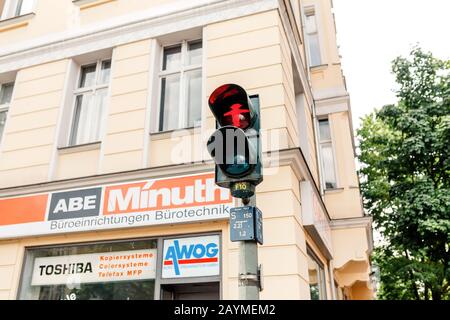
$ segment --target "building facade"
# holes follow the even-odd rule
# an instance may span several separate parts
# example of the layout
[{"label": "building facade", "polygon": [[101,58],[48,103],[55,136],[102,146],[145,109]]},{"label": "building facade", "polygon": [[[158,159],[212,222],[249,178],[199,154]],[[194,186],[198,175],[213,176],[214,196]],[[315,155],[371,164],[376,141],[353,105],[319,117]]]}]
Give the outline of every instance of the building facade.
[{"label": "building facade", "polygon": [[264,168],[264,181],[257,189],[257,206],[262,210],[264,219],[264,245],[259,247],[259,261],[263,267],[263,299],[372,299],[370,255],[372,248],[371,220],[363,212],[355,163],[355,150],[349,97],[340,65],[331,0],[4,0],[0,0],[0,299],[186,299],[193,298],[238,299],[238,243],[230,242],[229,209],[240,204],[227,191],[214,185],[214,165],[206,150],[206,141],[215,128],[215,120],[207,105],[208,96],[218,85],[235,82],[260,101]]}]

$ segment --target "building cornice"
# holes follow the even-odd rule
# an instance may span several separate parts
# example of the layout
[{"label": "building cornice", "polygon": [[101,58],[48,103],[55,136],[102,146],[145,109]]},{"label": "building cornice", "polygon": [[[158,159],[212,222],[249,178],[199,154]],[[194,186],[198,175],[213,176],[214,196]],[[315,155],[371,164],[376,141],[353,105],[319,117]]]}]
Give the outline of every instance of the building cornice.
[{"label": "building cornice", "polygon": [[[0,189],[1,198],[12,197],[48,192],[66,189],[72,189],[97,185],[110,184],[126,181],[143,180],[151,178],[160,178],[181,175],[191,175],[214,171],[214,164],[212,160],[181,164],[177,164],[127,171],[68,179],[52,181],[29,185],[23,185]],[[263,157],[264,167],[267,168],[289,165],[297,176],[299,180],[306,180],[308,176],[307,171],[306,164],[301,161],[298,153],[299,149],[288,149],[284,150],[265,153]]]},{"label": "building cornice", "polygon": [[156,37],[167,34],[185,30],[239,17],[272,10],[278,8],[278,0],[192,0],[190,1],[178,1],[169,5],[165,5],[138,13],[121,16],[98,24],[80,29],[68,31],[39,38],[15,45],[3,47],[0,51],[0,73],[16,70],[52,61],[59,60],[87,53],[105,49],[128,43]]},{"label": "building cornice", "polygon": [[366,217],[347,218],[341,219],[335,219],[331,220],[331,227],[333,230],[340,229],[359,228],[364,227],[364,228],[372,225],[372,217],[368,216],[364,216]]}]

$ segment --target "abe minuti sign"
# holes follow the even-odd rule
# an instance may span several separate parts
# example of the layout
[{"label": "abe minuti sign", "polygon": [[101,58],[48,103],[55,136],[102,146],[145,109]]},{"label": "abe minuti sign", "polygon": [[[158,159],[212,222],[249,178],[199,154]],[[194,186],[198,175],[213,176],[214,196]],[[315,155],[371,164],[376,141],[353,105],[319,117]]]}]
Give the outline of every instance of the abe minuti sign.
[{"label": "abe minuti sign", "polygon": [[183,176],[92,187],[72,190],[63,190],[56,192],[12,198],[0,199],[0,239],[85,231],[167,224],[186,223],[210,220],[227,219],[234,201],[227,189],[220,188],[215,185],[214,173],[189,176]]}]

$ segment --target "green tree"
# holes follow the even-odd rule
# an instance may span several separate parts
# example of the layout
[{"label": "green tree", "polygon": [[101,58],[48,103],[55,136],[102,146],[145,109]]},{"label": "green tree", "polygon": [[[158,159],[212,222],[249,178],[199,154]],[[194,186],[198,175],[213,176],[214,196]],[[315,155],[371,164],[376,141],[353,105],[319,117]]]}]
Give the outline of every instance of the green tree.
[{"label": "green tree", "polygon": [[423,51],[419,48],[413,48],[410,58],[400,57],[393,61],[392,69],[398,84],[397,94],[398,103],[394,105],[387,105],[364,118],[358,134],[360,148],[359,159],[361,166],[361,188],[364,199],[364,207],[373,217],[375,225],[383,237],[383,244],[376,248],[373,258],[380,268],[381,285],[378,296],[381,299],[450,299],[450,137],[450,61],[442,61]]}]

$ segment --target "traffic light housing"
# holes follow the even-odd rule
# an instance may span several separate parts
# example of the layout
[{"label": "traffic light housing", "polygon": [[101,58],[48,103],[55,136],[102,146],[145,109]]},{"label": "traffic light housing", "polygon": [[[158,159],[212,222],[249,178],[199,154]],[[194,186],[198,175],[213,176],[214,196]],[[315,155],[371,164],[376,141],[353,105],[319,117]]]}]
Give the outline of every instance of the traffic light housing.
[{"label": "traffic light housing", "polygon": [[217,130],[210,138],[207,145],[208,149],[216,164],[215,172],[216,184],[222,187],[230,189],[233,196],[239,198],[249,198],[254,195],[255,187],[263,181],[262,168],[262,156],[260,138],[260,118],[259,97],[250,98],[243,88],[235,84],[226,84],[219,87],[213,92],[208,100],[209,106],[217,121]]}]

